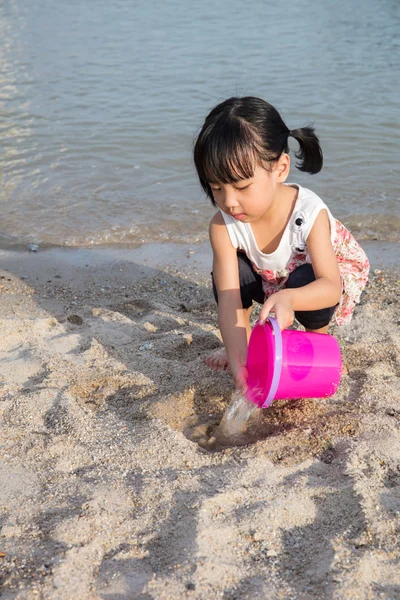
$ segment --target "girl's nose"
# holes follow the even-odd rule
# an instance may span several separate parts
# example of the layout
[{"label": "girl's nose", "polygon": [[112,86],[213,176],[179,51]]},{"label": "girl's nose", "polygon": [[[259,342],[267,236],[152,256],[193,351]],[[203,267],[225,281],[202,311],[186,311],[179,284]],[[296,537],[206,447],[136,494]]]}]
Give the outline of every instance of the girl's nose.
[{"label": "girl's nose", "polygon": [[232,208],[238,206],[238,202],[236,198],[235,191],[233,190],[227,190],[225,193],[224,200],[224,204],[226,208]]}]

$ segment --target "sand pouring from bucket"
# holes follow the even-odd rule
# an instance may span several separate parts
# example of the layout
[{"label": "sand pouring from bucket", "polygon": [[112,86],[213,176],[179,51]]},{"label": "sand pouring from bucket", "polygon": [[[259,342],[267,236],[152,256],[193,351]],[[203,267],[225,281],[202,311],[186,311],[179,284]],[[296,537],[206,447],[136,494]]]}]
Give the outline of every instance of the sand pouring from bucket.
[{"label": "sand pouring from bucket", "polygon": [[247,398],[262,408],[269,407],[274,399],[317,398],[328,397],[335,393],[340,382],[342,366],[340,350],[337,340],[332,335],[292,330],[285,330],[281,332],[276,319],[270,318],[262,325],[258,322],[253,329],[249,342],[246,365],[248,373],[247,384]]}]

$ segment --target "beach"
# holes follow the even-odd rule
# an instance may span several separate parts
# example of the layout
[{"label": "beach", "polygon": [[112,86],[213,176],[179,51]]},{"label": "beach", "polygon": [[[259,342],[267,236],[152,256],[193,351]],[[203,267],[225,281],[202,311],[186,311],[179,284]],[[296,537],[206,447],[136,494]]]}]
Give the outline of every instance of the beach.
[{"label": "beach", "polygon": [[0,255],[0,416],[1,420],[0,507],[0,559],[2,600],[171,599],[355,599],[400,598],[400,362],[399,307],[400,273],[394,269],[375,268],[349,327],[332,329],[340,344],[347,370],[333,398],[281,401],[264,411],[250,443],[208,451],[197,443],[214,430],[229,403],[234,388],[229,373],[210,371],[202,361],[209,351],[221,346],[209,276],[208,255],[196,246],[177,245],[171,249],[79,249],[1,250]]},{"label": "beach", "polygon": [[[0,600],[400,600],[400,228],[398,82],[393,75],[398,67],[399,3],[358,0],[275,2],[214,2],[98,0],[91,2],[12,1],[0,3],[0,208]],[[361,244],[372,262],[370,279],[350,326],[331,328],[340,345],[345,370],[336,394],[329,398],[276,401],[268,409],[256,411],[235,437],[220,434],[236,396],[229,372],[212,372],[203,362],[209,353],[222,346],[210,278],[209,222],[215,210],[200,187],[193,159],[194,142],[208,113],[219,103],[233,96],[257,96],[277,107],[290,132],[314,125],[323,151],[324,168],[316,177],[297,169],[299,144],[291,134],[289,144],[292,168],[287,182],[312,189]]]}]

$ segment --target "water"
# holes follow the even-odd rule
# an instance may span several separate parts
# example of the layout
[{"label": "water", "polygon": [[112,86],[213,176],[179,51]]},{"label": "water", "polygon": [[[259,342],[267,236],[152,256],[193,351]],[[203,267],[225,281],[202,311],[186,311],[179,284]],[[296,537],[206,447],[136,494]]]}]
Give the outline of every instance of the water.
[{"label": "water", "polygon": [[251,442],[251,431],[261,415],[262,410],[255,404],[248,400],[240,390],[236,390],[233,394],[230,403],[225,412],[217,430],[214,435],[217,444],[224,445],[242,445]]},{"label": "water", "polygon": [[230,402],[220,422],[208,415],[207,417],[196,415],[190,415],[185,421],[183,429],[184,435],[189,439],[205,449],[211,451],[219,450],[225,447],[246,445],[260,439],[260,435],[259,426],[261,422],[261,416],[262,410],[255,404],[251,402],[237,389],[232,395]]},{"label": "water", "polygon": [[335,215],[346,223],[359,238],[400,242],[400,198],[397,163],[400,152],[400,127],[398,116],[400,45],[400,6],[397,0],[341,0],[329,3],[295,0],[283,3],[256,0],[250,5],[238,0],[224,2],[212,0],[194,1],[71,0],[65,3],[48,0],[4,0],[0,5],[0,137],[0,202],[1,212],[0,245],[43,243],[76,246],[105,243],[111,244],[168,241],[193,243],[205,240],[212,209],[200,190],[192,165],[191,151],[194,136],[211,106],[233,94],[257,94],[278,106],[291,129],[314,120],[326,155],[323,173],[312,178],[294,170],[290,179],[310,187],[325,198]]}]

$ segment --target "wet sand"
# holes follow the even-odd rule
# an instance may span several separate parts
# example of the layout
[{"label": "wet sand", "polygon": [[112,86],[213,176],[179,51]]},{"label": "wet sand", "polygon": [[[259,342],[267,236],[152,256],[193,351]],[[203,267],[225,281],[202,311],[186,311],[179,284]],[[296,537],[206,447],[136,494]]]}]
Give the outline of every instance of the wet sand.
[{"label": "wet sand", "polygon": [[221,345],[208,273],[208,254],[200,248],[179,246],[164,253],[158,249],[80,250],[0,251],[0,417],[1,421],[0,506],[0,559],[2,600],[60,599],[194,599],[368,599],[400,597],[400,299],[400,273],[375,269],[349,328],[335,329],[348,370],[334,398],[274,402],[249,434],[249,444],[208,452],[197,443],[214,432],[234,391],[229,373],[212,373],[202,362],[207,352]]}]

